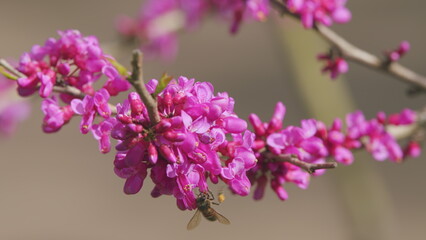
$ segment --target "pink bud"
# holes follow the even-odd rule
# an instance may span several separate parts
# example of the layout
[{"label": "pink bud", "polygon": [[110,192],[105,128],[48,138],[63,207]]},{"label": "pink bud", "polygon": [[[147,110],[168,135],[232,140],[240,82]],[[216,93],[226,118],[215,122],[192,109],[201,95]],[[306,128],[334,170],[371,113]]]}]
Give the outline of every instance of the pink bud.
[{"label": "pink bud", "polygon": [[418,142],[414,141],[410,141],[406,148],[404,152],[405,157],[409,156],[410,157],[416,158],[416,157],[420,156],[421,152],[421,148]]},{"label": "pink bud", "polygon": [[68,63],[63,63],[65,62],[61,63],[57,66],[57,69],[58,71],[61,75],[66,76],[68,75],[70,71],[70,67]]},{"label": "pink bud", "polygon": [[164,104],[167,106],[171,106],[173,104],[172,99],[173,101],[171,94],[168,92],[167,92],[163,95],[163,99],[162,99]]},{"label": "pink bud", "polygon": [[263,198],[267,181],[267,179],[266,175],[261,175],[257,180],[257,184],[253,197],[255,200],[259,200]]},{"label": "pink bud", "polygon": [[265,141],[261,140],[255,140],[253,143],[252,148],[253,150],[258,151],[265,147],[266,144]]},{"label": "pink bud", "polygon": [[163,145],[160,146],[160,152],[161,154],[165,159],[171,163],[176,163],[177,160],[175,155],[172,151],[168,146],[163,144]]},{"label": "pink bud", "polygon": [[288,198],[288,195],[286,191],[276,179],[275,179],[271,181],[271,187],[280,199],[284,201],[285,200]]},{"label": "pink bud", "polygon": [[264,136],[265,134],[265,129],[263,124],[259,117],[255,114],[253,114],[253,113],[249,115],[249,120],[252,125],[256,135],[259,136]]},{"label": "pink bud", "polygon": [[143,127],[142,125],[132,124],[134,123],[130,124],[127,125],[129,129],[130,129],[134,132],[137,133],[141,133],[143,131]]},{"label": "pink bud", "polygon": [[158,158],[158,153],[155,146],[151,143],[149,143],[148,150],[148,156],[150,163],[155,164],[157,162]]},{"label": "pink bud", "polygon": [[64,121],[65,123],[69,122],[72,117],[73,117],[74,113],[74,111],[72,109],[70,105],[66,105],[68,106],[65,106],[61,108],[64,114]]},{"label": "pink bud", "polygon": [[410,109],[404,109],[400,114],[400,124],[403,125],[407,125],[411,124],[415,122],[417,118],[416,112]]},{"label": "pink bud", "polygon": [[217,184],[219,180],[217,176],[217,175],[210,174],[209,176],[211,181],[213,184]]},{"label": "pink bud", "polygon": [[154,127],[156,132],[159,133],[161,133],[166,131],[173,125],[171,124],[169,119],[162,119],[158,124]]},{"label": "pink bud", "polygon": [[228,117],[224,119],[223,118],[223,122],[225,130],[231,133],[240,133],[247,129],[247,122],[242,119],[234,117]]},{"label": "pink bud", "polygon": [[185,140],[186,136],[186,134],[180,132],[172,131],[168,131],[163,134],[163,136],[168,140],[174,142],[181,142]]},{"label": "pink bud", "polygon": [[377,119],[379,123],[384,124],[386,123],[386,115],[385,113],[381,111],[382,112],[378,112],[376,118]]},{"label": "pink bud", "polygon": [[128,97],[129,102],[130,102],[132,114],[135,115],[140,115],[143,111],[145,107],[142,102],[139,95],[135,92],[131,92]]},{"label": "pink bud", "polygon": [[398,50],[401,56],[405,54],[409,51],[411,47],[409,42],[408,41],[404,41],[400,43],[399,48]]}]

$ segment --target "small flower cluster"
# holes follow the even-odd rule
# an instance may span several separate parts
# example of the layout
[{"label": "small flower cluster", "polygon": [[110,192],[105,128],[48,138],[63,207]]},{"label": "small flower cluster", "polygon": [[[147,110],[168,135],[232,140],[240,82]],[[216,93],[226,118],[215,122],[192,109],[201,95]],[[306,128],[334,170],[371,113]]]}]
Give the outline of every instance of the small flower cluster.
[{"label": "small flower cluster", "polygon": [[[301,168],[285,160],[284,156],[294,156],[301,161],[311,164],[325,163],[326,158],[333,158],[336,162],[348,165],[354,161],[352,150],[364,148],[371,153],[376,160],[381,161],[388,159],[395,162],[399,162],[406,157],[417,157],[420,153],[420,148],[418,142],[410,141],[404,151],[392,135],[387,132],[386,127],[391,126],[409,125],[416,122],[416,113],[406,108],[400,113],[387,116],[381,111],[375,119],[366,120],[362,112],[358,111],[347,115],[346,119],[347,129],[344,133],[342,126],[342,122],[339,118],[335,120],[329,129],[323,122],[312,119],[301,121],[301,127],[289,126],[282,128],[282,121],[286,110],[282,103],[277,103],[273,117],[269,123],[264,123],[254,114],[250,114],[250,121],[253,126],[256,137],[253,145],[253,149],[259,162],[249,173],[249,177],[253,184],[257,183],[256,189],[254,193],[254,199],[262,199],[269,176],[271,187],[282,201],[287,199],[288,195],[282,185],[287,182],[291,182],[303,189],[308,187],[310,175]],[[317,170],[312,174],[317,175],[322,174],[325,170]]]},{"label": "small flower cluster", "polygon": [[125,16],[119,17],[117,21],[117,30],[124,36],[130,38],[136,38],[141,44],[141,48],[147,57],[159,56],[166,60],[170,60],[175,58],[177,51],[177,32],[183,29],[190,29],[195,27],[200,22],[201,18],[205,13],[208,7],[207,1],[203,0],[149,0],[143,4],[136,19]]},{"label": "small flower cluster", "polygon": [[[114,96],[123,91],[127,91],[131,85],[117,72],[112,63],[113,59],[102,52],[97,39],[93,36],[83,37],[79,31],[75,30],[68,30],[64,31],[59,31],[60,39],[49,38],[43,46],[36,45],[32,47],[31,51],[22,55],[17,69],[26,76],[18,79],[18,93],[22,96],[30,96],[38,90],[40,97],[44,98],[42,105],[42,110],[45,116],[43,122],[43,130],[48,133],[55,132],[61,129],[63,125],[70,121],[74,113],[82,114],[75,106],[72,110],[71,101],[80,101],[76,96],[65,93],[59,94],[59,98],[66,106],[60,106],[58,97],[52,94],[54,87],[73,87],[79,90],[87,96],[84,101],[88,104],[85,110],[89,111],[90,102],[95,102],[95,107],[99,107],[98,112],[106,114],[99,114],[105,118],[109,111],[108,107],[104,102],[110,95]],[[93,84],[102,76],[106,76],[107,80],[99,91],[94,90]],[[84,125],[88,130],[91,126],[90,119]],[[92,98],[95,100],[88,100],[87,98]],[[89,113],[85,117],[90,118]],[[81,131],[86,133],[86,129]]]},{"label": "small flower cluster", "polygon": [[[247,171],[256,165],[256,159],[251,148],[255,135],[246,130],[248,124],[234,113],[234,100],[225,93],[218,93],[215,97],[213,86],[207,82],[196,82],[192,79],[181,77],[177,80],[172,80],[158,95],[158,111],[162,120],[156,124],[150,120],[146,107],[141,100],[138,94],[132,92],[123,103],[117,105],[116,123],[111,132],[111,136],[119,141],[116,147],[117,152],[114,163],[115,172],[119,177],[127,179],[123,189],[126,194],[135,194],[141,189],[148,170],[152,170],[150,176],[155,185],[151,193],[154,198],[163,195],[173,195],[177,200],[177,204],[180,209],[196,209],[194,189],[198,188],[200,192],[208,192],[207,177],[215,184],[220,179],[226,183],[234,193],[244,196],[249,193],[251,185],[246,175]],[[152,80],[146,85],[149,93],[154,94],[158,85],[158,80]]]},{"label": "small flower cluster", "polygon": [[211,0],[211,5],[213,10],[218,14],[231,21],[231,27],[230,29],[231,33],[235,33],[238,31],[241,24],[244,20],[252,19],[258,21],[265,21],[270,11],[270,4],[269,0]]},{"label": "small flower cluster", "polygon": [[29,117],[30,110],[30,106],[27,101],[17,100],[15,98],[16,93],[14,93],[16,83],[6,78],[2,75],[0,75],[0,135],[8,137],[12,135],[16,130],[19,123],[23,121]]},{"label": "small flower cluster", "polygon": [[[381,161],[388,159],[395,162],[400,162],[407,157],[417,157],[420,151],[415,151],[411,148],[416,144],[409,144],[405,152],[392,135],[388,133],[386,127],[393,126],[411,125],[417,121],[416,113],[409,109],[405,109],[399,113],[393,114],[388,117],[387,118],[385,112],[378,112],[377,117],[367,121],[361,111],[357,111],[346,116],[346,120],[347,130],[345,135],[335,134],[341,131],[341,121],[337,119],[334,121],[327,138],[324,134],[322,139],[326,139],[331,153],[338,162],[349,164],[353,161],[353,156],[349,150],[364,148],[371,153],[376,160]],[[335,150],[340,148],[342,150]]]},{"label": "small flower cluster", "polygon": [[394,62],[400,60],[410,49],[410,43],[407,41],[402,41],[398,47],[398,48],[386,54],[387,57],[390,62]]},{"label": "small flower cluster", "polygon": [[142,7],[137,18],[133,19],[126,16],[120,17],[117,22],[117,30],[124,36],[130,38],[135,38],[140,41],[142,50],[149,56],[159,56],[167,60],[174,59],[177,52],[177,37],[178,31],[185,30],[190,30],[198,26],[203,18],[207,13],[212,12],[223,17],[231,22],[231,32],[236,34],[242,21],[246,19],[252,19],[260,21],[264,21],[269,13],[270,9],[269,0],[148,0]]},{"label": "small flower cluster", "polygon": [[325,65],[322,70],[323,74],[329,72],[330,76],[332,79],[336,79],[340,74],[344,74],[348,72],[349,68],[348,64],[344,58],[342,57],[335,57],[331,54],[320,54],[317,56],[318,60],[325,61]]},{"label": "small flower cluster", "polygon": [[326,26],[331,26],[333,22],[341,23],[345,23],[351,20],[351,12],[345,7],[347,0],[284,0],[287,7],[290,11],[296,14],[300,15],[301,21],[305,28],[312,28],[315,23],[320,23]]},{"label": "small flower cluster", "polygon": [[[281,200],[286,200],[289,196],[283,187],[283,183],[291,182],[303,189],[308,187],[310,176],[306,171],[288,162],[278,160],[272,156],[288,155],[293,155],[302,161],[310,163],[324,163],[328,153],[327,149],[323,141],[317,137],[316,121],[312,119],[302,121],[302,127],[289,126],[283,129],[282,123],[285,113],[285,107],[280,101],[276,106],[273,116],[269,123],[263,123],[256,114],[251,114],[249,119],[254,129],[256,135],[255,142],[253,149],[258,159],[258,164],[250,173],[250,178],[252,182],[257,184],[254,194],[254,199],[258,200],[263,197],[268,175],[272,178],[270,180],[271,187]],[[313,174],[318,175],[322,174],[325,170],[318,170]]]}]

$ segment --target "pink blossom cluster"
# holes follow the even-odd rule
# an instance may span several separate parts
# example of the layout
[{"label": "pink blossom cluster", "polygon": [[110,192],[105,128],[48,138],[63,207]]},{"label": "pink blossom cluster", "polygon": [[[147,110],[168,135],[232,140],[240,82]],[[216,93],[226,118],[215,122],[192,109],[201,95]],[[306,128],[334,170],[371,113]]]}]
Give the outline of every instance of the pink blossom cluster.
[{"label": "pink blossom cluster", "polygon": [[386,53],[386,55],[388,59],[390,62],[394,62],[400,60],[410,49],[410,43],[407,41],[403,41],[399,44],[398,48],[390,52]]},{"label": "pink blossom cluster", "polygon": [[331,26],[333,22],[341,23],[345,23],[351,20],[351,12],[345,7],[347,0],[284,0],[285,3],[288,9],[292,12],[299,15],[302,23],[305,28],[312,28],[315,23],[320,23],[326,26]]},{"label": "pink blossom cluster", "polygon": [[[192,79],[181,77],[177,80],[172,80],[158,95],[158,109],[161,119],[156,125],[151,121],[146,108],[138,94],[132,92],[123,103],[117,105],[116,123],[112,129],[111,136],[119,141],[116,147],[117,152],[114,163],[116,175],[126,180],[123,191],[127,194],[134,194],[140,191],[150,168],[150,176],[155,185],[151,193],[154,198],[163,195],[173,195],[177,200],[177,206],[181,209],[196,209],[196,197],[194,189],[204,192],[208,191],[207,178],[214,183],[218,183],[219,179],[226,183],[234,193],[244,196],[249,193],[251,185],[245,173],[256,165],[256,159],[251,148],[254,138],[254,134],[246,130],[248,124],[234,113],[234,100],[225,93],[214,94],[213,86],[207,82],[196,82]],[[148,92],[154,93],[158,84],[158,80],[151,80],[147,85]]]},{"label": "pink blossom cluster", "polygon": [[[84,101],[87,103],[85,111],[89,112],[90,103],[94,101],[92,112],[98,111],[102,117],[107,118],[108,105],[105,105],[110,96],[114,96],[123,91],[127,91],[130,85],[118,72],[110,61],[114,60],[110,57],[105,55],[100,47],[97,39],[93,36],[84,37],[79,31],[75,30],[58,31],[60,36],[58,39],[50,38],[42,46],[38,45],[33,46],[30,52],[22,55],[17,69],[26,76],[17,79],[18,87],[18,93],[22,96],[28,96],[38,91],[39,95],[44,99],[42,105],[42,110],[45,116],[43,122],[43,130],[48,133],[58,131],[65,124],[70,121],[74,113],[83,114],[75,103],[73,110],[70,102],[81,101],[76,96],[65,93],[60,93],[59,96],[53,94],[54,87],[73,87],[81,91],[81,93],[87,95]],[[91,129],[93,119],[93,115],[86,113],[87,121],[83,124],[86,129],[81,131],[86,134],[87,130]],[[104,75],[107,79],[100,90],[96,91],[93,85]],[[59,99],[64,104],[61,106]]]},{"label": "pink blossom cluster", "polygon": [[[177,33],[182,30],[190,30],[199,25],[201,21],[208,13],[212,13],[228,21],[231,25],[230,29],[231,33],[236,33],[239,29],[242,22],[248,20],[265,21],[270,13],[271,9],[271,5],[270,0],[148,0],[142,6],[136,19],[125,16],[119,17],[117,23],[117,29],[124,36],[130,38],[135,38],[140,41],[142,50],[152,56],[159,56],[167,60],[174,59],[177,52]],[[329,26],[334,22],[343,23],[350,21],[351,17],[351,13],[346,7],[346,0],[283,0],[281,4],[294,14],[300,15],[302,23],[306,28],[312,28],[315,23],[319,23]]]},{"label": "pink blossom cluster", "polygon": [[269,0],[148,0],[141,8],[136,20],[125,16],[120,17],[117,22],[117,30],[124,36],[130,38],[135,38],[140,41],[142,50],[149,56],[159,56],[167,60],[174,59],[177,52],[177,35],[180,30],[193,30],[210,11],[231,22],[231,32],[236,33],[243,20],[248,19],[252,19],[260,21],[265,21],[270,11]]},{"label": "pink blossom cluster", "polygon": [[0,136],[4,136],[8,137],[12,135],[16,130],[19,123],[20,123],[29,117],[30,109],[30,104],[26,101],[18,100],[14,99],[16,94],[14,91],[15,89],[16,83],[8,79],[2,75],[0,75]]},{"label": "pink blossom cluster", "polygon": [[325,65],[322,70],[323,73],[329,73],[331,78],[334,79],[338,77],[342,74],[344,74],[348,72],[349,68],[347,61],[342,57],[336,57],[331,54],[320,54],[316,57],[320,60],[325,62]]},{"label": "pink blossom cluster", "polygon": [[[347,115],[346,120],[347,129],[344,131],[341,120],[337,118],[329,128],[322,122],[312,119],[301,121],[301,127],[289,126],[283,128],[282,123],[285,112],[285,106],[279,102],[276,106],[272,119],[267,123],[262,122],[257,115],[251,114],[249,118],[254,130],[256,137],[253,145],[253,149],[258,160],[258,164],[249,173],[249,177],[253,184],[257,184],[254,193],[254,199],[262,199],[269,177],[271,187],[281,200],[287,199],[288,195],[282,184],[290,182],[303,189],[308,187],[310,176],[306,171],[284,160],[280,160],[279,156],[289,155],[294,156],[303,162],[316,164],[326,162],[326,158],[332,158],[337,162],[347,165],[352,163],[354,159],[352,151],[358,149],[365,148],[376,160],[381,161],[388,159],[395,162],[400,162],[406,157],[417,157],[420,153],[419,143],[410,140],[404,151],[391,134],[386,130],[386,126],[412,125],[416,120],[416,112],[405,108],[401,113],[393,114],[388,117],[381,111],[376,118],[367,121],[360,110]],[[325,170],[318,170],[313,173],[314,176],[322,174]]]}]

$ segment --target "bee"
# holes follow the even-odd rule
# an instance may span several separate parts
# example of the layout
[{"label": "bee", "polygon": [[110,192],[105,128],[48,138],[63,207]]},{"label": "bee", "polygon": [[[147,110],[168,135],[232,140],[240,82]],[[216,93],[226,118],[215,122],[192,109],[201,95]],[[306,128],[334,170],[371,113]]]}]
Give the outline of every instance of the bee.
[{"label": "bee", "polygon": [[225,217],[214,210],[211,206],[211,204],[219,205],[219,203],[213,202],[214,199],[213,194],[210,193],[210,195],[206,193],[200,193],[196,199],[197,209],[194,215],[190,220],[187,225],[187,230],[191,230],[198,226],[201,220],[201,213],[207,220],[212,221],[217,221],[223,224],[230,224],[230,221]]}]

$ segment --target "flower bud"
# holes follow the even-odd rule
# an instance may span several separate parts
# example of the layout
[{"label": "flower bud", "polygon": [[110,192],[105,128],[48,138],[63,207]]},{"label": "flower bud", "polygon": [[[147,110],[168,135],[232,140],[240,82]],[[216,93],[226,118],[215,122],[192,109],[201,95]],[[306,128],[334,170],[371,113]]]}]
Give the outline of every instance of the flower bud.
[{"label": "flower bud", "polygon": [[249,116],[249,120],[252,125],[256,135],[258,136],[262,136],[264,135],[266,131],[262,121],[260,119],[256,114],[250,114]]},{"label": "flower bud", "polygon": [[271,181],[271,187],[280,199],[284,201],[285,200],[288,198],[288,193],[286,191],[277,180],[275,180],[275,179]]},{"label": "flower bud", "polygon": [[163,144],[163,145],[160,146],[160,152],[163,157],[170,163],[176,163],[177,160],[175,155],[172,151],[168,146]]},{"label": "flower bud", "polygon": [[148,156],[150,163],[155,164],[157,162],[158,158],[158,153],[156,148],[152,142],[150,144],[149,142],[148,151]]},{"label": "flower bud", "polygon": [[168,140],[174,142],[182,142],[186,138],[186,134],[180,132],[172,131],[168,131],[164,133],[163,132],[163,136]]},{"label": "flower bud", "polygon": [[131,92],[128,97],[129,103],[130,101],[131,111],[133,115],[140,115],[143,111],[145,107],[142,102],[139,95],[135,92]]},{"label": "flower bud", "polygon": [[239,118],[233,117],[228,117],[224,119],[223,118],[224,129],[230,133],[240,133],[247,129],[247,124],[245,120]]},{"label": "flower bud", "polygon": [[162,119],[158,124],[154,127],[156,132],[158,133],[162,133],[168,130],[172,125],[169,119]]}]

